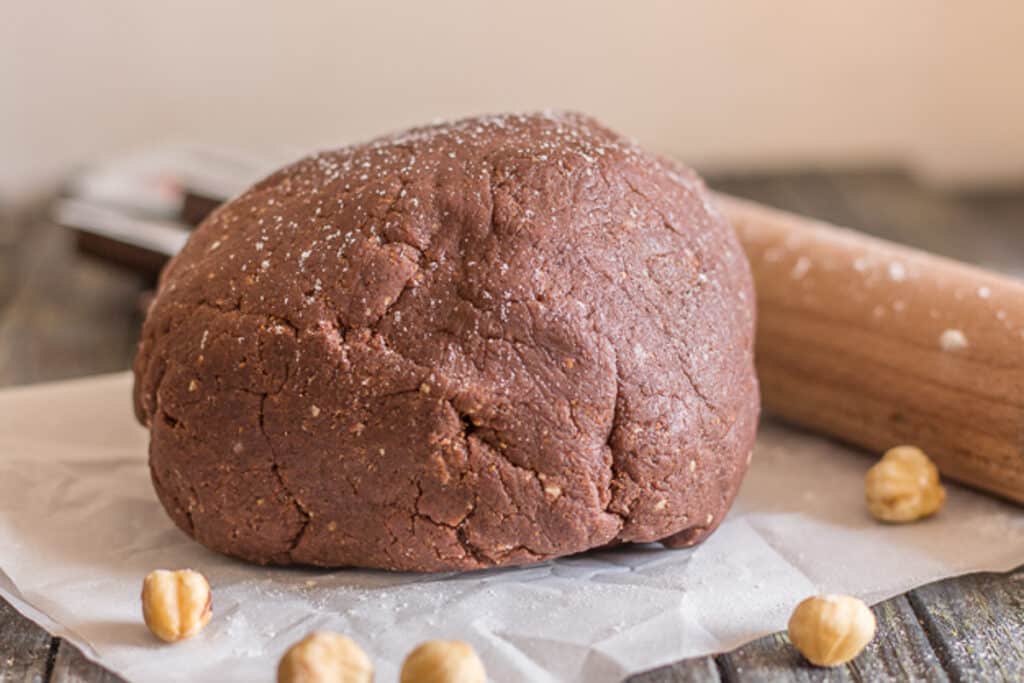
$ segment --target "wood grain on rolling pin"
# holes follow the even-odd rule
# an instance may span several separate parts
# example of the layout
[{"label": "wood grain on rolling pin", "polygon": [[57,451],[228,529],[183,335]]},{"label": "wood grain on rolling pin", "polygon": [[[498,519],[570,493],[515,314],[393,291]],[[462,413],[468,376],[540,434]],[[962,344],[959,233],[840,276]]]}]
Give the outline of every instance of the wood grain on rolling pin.
[{"label": "wood grain on rolling pin", "polygon": [[758,297],[757,364],[766,409],[790,421],[878,452],[898,444],[911,443],[926,449],[946,476],[1024,503],[1024,283],[963,264],[735,198],[717,194],[717,202],[735,228],[751,261]]}]

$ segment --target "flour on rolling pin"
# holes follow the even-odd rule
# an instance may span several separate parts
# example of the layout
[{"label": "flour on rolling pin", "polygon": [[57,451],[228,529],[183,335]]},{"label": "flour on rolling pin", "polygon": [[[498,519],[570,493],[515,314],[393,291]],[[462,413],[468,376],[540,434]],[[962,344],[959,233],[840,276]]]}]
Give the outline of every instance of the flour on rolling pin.
[{"label": "flour on rolling pin", "polygon": [[766,409],[789,420],[879,452],[901,443],[916,443],[932,455],[946,476],[1024,502],[1024,283],[963,264],[816,221],[719,194],[715,200],[733,224],[752,264],[758,295],[757,363]]}]

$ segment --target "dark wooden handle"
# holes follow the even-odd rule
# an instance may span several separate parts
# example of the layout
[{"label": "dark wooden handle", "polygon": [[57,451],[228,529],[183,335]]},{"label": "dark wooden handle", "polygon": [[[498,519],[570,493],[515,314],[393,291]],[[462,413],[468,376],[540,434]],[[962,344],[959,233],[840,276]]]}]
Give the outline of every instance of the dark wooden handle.
[{"label": "dark wooden handle", "polygon": [[957,262],[724,195],[716,200],[735,228],[751,261],[758,297],[757,364],[766,410],[798,424],[878,452],[903,442],[918,445],[931,455],[945,476],[1024,503],[1024,283]]}]

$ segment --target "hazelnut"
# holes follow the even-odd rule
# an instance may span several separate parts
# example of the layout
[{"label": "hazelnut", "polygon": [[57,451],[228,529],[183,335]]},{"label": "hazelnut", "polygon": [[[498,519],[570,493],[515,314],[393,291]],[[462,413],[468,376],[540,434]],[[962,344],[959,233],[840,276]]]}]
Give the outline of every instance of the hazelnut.
[{"label": "hazelnut", "polygon": [[373,679],[373,666],[367,654],[351,639],[336,633],[323,631],[312,633],[292,646],[284,655],[278,664],[277,679],[278,683],[370,683]]},{"label": "hazelnut", "polygon": [[144,621],[151,632],[163,641],[174,642],[192,637],[201,631],[210,620],[212,612],[212,596],[209,584],[203,575],[190,569],[173,571],[157,570],[151,572],[145,577],[142,592],[142,605]]},{"label": "hazelnut", "polygon": [[791,642],[808,661],[819,666],[834,666],[843,664],[855,658],[874,637],[876,626],[874,614],[862,601],[854,597],[839,595],[824,595],[807,598],[796,607],[789,621],[788,632]]},{"label": "hazelnut", "polygon": [[928,456],[915,446],[898,446],[887,451],[881,460],[868,470],[865,480],[865,497],[869,512],[878,520],[897,523],[913,521],[933,514],[941,508],[945,499],[945,491],[940,482],[938,470]]},{"label": "hazelnut", "polygon": [[485,683],[486,675],[483,664],[470,645],[461,641],[453,641],[432,640],[420,644],[405,658],[400,675],[400,683]]}]

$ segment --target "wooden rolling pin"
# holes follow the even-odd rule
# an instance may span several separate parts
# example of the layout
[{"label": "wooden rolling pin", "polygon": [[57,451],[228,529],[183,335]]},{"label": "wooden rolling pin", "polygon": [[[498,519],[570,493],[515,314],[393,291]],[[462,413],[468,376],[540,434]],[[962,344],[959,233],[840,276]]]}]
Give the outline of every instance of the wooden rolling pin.
[{"label": "wooden rolling pin", "polygon": [[1024,503],[1024,283],[984,270],[739,199],[718,194],[717,203],[734,225],[752,264],[758,297],[757,364],[766,410],[789,421],[877,452],[902,443],[918,445],[931,455],[945,476]]}]

